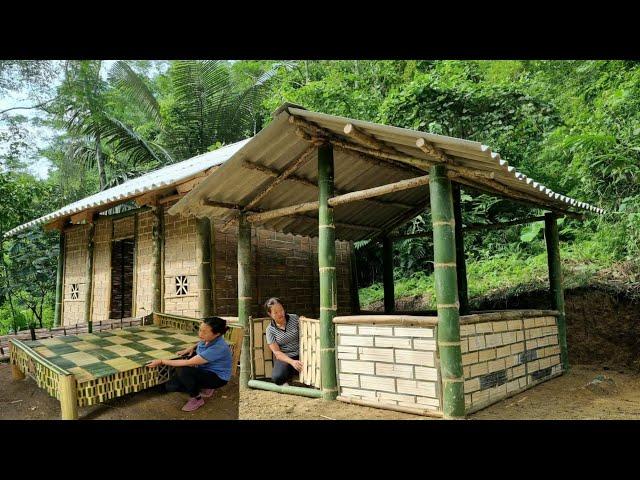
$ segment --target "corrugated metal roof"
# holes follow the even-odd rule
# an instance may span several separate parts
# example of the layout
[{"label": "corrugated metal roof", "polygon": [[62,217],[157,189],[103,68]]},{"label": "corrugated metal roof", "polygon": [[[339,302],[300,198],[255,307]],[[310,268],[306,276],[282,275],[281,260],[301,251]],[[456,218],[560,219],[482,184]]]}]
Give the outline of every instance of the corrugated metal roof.
[{"label": "corrugated metal roof", "polygon": [[184,161],[164,167],[123,183],[115,187],[100,192],[70,204],[58,210],[19,226],[7,232],[4,236],[8,237],[33,226],[50,222],[62,217],[70,216],[88,209],[115,203],[120,203],[150,191],[161,188],[168,187],[181,183],[216,165],[223,163],[247,143],[251,139],[246,139],[239,142],[225,146],[214,151],[193,157]]},{"label": "corrugated metal roof", "polygon": [[[274,120],[169,210],[170,214],[213,216],[225,222],[234,218],[237,211],[204,205],[206,199],[217,202],[245,206],[273,182],[273,176],[259,170],[247,168],[245,161],[282,172],[313,145],[296,134],[296,126],[290,123],[289,116],[300,118],[328,134],[331,138],[365,147],[362,143],[344,133],[345,124],[351,123],[360,131],[394,149],[398,157],[406,156],[408,161],[396,158],[395,166],[383,163],[374,166],[359,153],[349,149],[334,148],[336,190],[346,193],[391,183],[425,174],[436,159],[417,147],[416,140],[422,138],[447,155],[453,166],[461,171],[480,172],[482,177],[460,173],[454,180],[478,189],[522,200],[529,204],[561,212],[570,212],[574,207],[603,214],[601,209],[556,193],[516,170],[488,147],[477,142],[308,111],[290,106],[279,113]],[[417,215],[428,203],[428,186],[391,193],[377,199],[355,202],[335,208],[336,237],[345,240],[357,240],[365,238],[382,229],[386,230],[404,218]],[[265,211],[317,200],[317,188],[298,181],[288,180],[282,182],[257,203],[251,210]],[[317,236],[317,215],[292,215],[271,220],[261,224],[265,228],[287,233]],[[294,175],[300,179],[317,183],[317,156],[314,151]],[[394,202],[387,206],[381,202]]]}]

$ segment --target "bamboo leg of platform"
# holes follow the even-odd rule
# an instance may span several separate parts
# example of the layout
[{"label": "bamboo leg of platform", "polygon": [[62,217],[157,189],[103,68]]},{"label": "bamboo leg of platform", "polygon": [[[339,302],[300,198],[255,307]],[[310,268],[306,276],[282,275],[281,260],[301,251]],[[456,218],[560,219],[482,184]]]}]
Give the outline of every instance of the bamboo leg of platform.
[{"label": "bamboo leg of platform", "polygon": [[14,380],[21,380],[25,378],[25,375],[20,369],[17,365],[13,364],[11,366],[12,376]]},{"label": "bamboo leg of platform", "polygon": [[61,414],[62,420],[75,420],[78,418],[77,403],[77,389],[76,380],[73,375],[59,375],[59,399],[61,407]]}]

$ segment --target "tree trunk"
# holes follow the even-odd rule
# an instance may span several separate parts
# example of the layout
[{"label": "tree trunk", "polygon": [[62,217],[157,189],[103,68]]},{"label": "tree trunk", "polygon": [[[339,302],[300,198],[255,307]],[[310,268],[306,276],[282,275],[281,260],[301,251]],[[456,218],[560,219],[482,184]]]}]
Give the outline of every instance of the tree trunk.
[{"label": "tree trunk", "polygon": [[105,190],[107,182],[105,168],[104,157],[102,152],[100,143],[101,139],[99,132],[96,136],[96,162],[98,170],[100,182],[100,189],[101,191]]}]

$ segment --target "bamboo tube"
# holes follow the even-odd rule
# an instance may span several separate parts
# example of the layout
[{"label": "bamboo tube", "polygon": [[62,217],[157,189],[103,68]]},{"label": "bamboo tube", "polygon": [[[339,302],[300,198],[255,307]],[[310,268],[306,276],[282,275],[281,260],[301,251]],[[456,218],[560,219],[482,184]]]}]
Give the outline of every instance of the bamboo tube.
[{"label": "bamboo tube", "polygon": [[559,245],[559,237],[555,213],[547,213],[545,216],[545,237],[547,248],[551,300],[554,309],[558,311],[557,321],[558,327],[558,340],[560,347],[561,361],[564,372],[569,369],[568,356],[568,351],[566,335],[566,325],[564,296],[562,284],[562,276]]},{"label": "bamboo tube", "polygon": [[456,257],[456,268],[458,291],[460,307],[460,314],[464,315],[469,313],[468,291],[465,254],[464,241],[462,225],[461,196],[460,184],[453,183],[452,188],[455,225]]},{"label": "bamboo tube", "polygon": [[61,324],[63,292],[64,272],[65,242],[65,233],[60,230],[59,245],[59,251],[56,281],[56,289],[55,306],[53,327],[57,327]]},{"label": "bamboo tube", "polygon": [[444,417],[448,419],[463,418],[465,414],[464,384],[460,338],[456,265],[455,222],[454,217],[451,181],[446,177],[446,168],[442,165],[434,165],[430,171],[430,195],[434,242],[435,284],[438,315],[438,328],[437,339],[441,370]]},{"label": "bamboo tube", "polygon": [[397,405],[385,404],[374,401],[354,398],[350,397],[338,396],[336,399],[345,403],[353,404],[363,406],[406,413],[437,418],[442,418],[443,416],[442,412],[425,409],[401,406]]},{"label": "bamboo tube", "polygon": [[347,316],[338,316],[333,319],[333,324],[381,324],[399,326],[407,326],[430,327],[438,325],[438,317],[403,315],[368,315]]},{"label": "bamboo tube", "polygon": [[272,391],[285,394],[297,395],[314,398],[322,398],[322,391],[317,389],[291,386],[278,385],[269,382],[257,380],[250,380],[247,385],[251,388]]},{"label": "bamboo tube", "polygon": [[329,200],[334,194],[334,167],[333,150],[331,145],[325,144],[318,147],[319,228],[318,257],[320,288],[320,347],[322,399],[333,400],[337,395],[337,387],[335,353],[335,328],[332,321],[337,312],[337,286],[335,240],[335,229],[333,209],[329,204]]},{"label": "bamboo tube", "polygon": [[86,288],[86,296],[84,316],[84,323],[89,324],[92,319],[91,315],[92,311],[93,268],[94,258],[93,260],[94,248],[94,239],[93,239],[95,227],[95,223],[90,223],[89,226],[88,243],[88,247],[86,263],[86,273],[87,277]]},{"label": "bamboo tube", "polygon": [[545,217],[543,216],[534,216],[495,224],[472,224],[468,225],[461,230],[465,231],[484,230],[489,230],[506,228],[512,226],[536,222],[539,221],[543,221]]},{"label": "bamboo tube", "polygon": [[383,142],[363,132],[358,129],[351,123],[347,123],[343,129],[343,131],[345,134],[350,136],[367,146],[374,149],[391,152],[395,152],[396,150]]},{"label": "bamboo tube", "polygon": [[152,237],[153,241],[152,250],[153,263],[152,282],[152,292],[153,297],[152,304],[152,312],[162,312],[162,296],[161,292],[162,276],[162,252],[161,241],[163,235],[162,226],[163,206],[156,206],[153,210],[153,218]]},{"label": "bamboo tube", "polygon": [[384,299],[384,312],[390,314],[394,312],[395,308],[395,295],[394,288],[393,265],[393,241],[387,236],[383,236],[383,277]]},{"label": "bamboo tube", "polygon": [[238,320],[244,331],[240,362],[240,387],[247,387],[250,377],[251,364],[250,347],[249,318],[251,314],[252,297],[251,260],[251,225],[247,222],[244,214],[240,214],[239,219],[237,256],[238,254]]},{"label": "bamboo tube", "polygon": [[200,287],[198,300],[200,317],[204,318],[211,316],[213,312],[212,303],[212,290],[211,267],[211,227],[209,218],[205,217],[197,219],[197,234],[200,251],[201,259],[199,266],[199,279]]},{"label": "bamboo tube", "polygon": [[74,420],[78,419],[77,392],[77,383],[74,375],[60,374],[58,378],[59,398],[61,409],[61,414],[62,420]]}]

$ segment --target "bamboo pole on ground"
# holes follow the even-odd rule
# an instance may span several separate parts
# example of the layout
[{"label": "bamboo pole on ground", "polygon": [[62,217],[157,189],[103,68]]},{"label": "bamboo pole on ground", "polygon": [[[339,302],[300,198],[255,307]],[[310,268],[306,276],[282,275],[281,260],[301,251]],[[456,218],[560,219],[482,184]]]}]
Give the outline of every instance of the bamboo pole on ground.
[{"label": "bamboo pole on ground", "polygon": [[213,311],[212,304],[211,253],[211,226],[209,218],[204,217],[197,219],[197,233],[198,241],[201,252],[201,260],[199,266],[199,279],[200,287],[198,300],[199,306],[200,317],[203,318],[211,316]]},{"label": "bamboo pole on ground", "polygon": [[250,380],[247,385],[252,388],[287,394],[296,395],[314,398],[322,398],[322,391],[311,388],[308,388],[286,385],[279,385],[269,382],[257,380]]},{"label": "bamboo pole on ground", "polygon": [[333,319],[337,313],[337,286],[335,240],[335,228],[333,210],[329,205],[329,199],[334,195],[334,167],[333,150],[331,144],[322,144],[318,149],[319,226],[318,257],[320,288],[320,341],[322,398],[326,400],[334,400],[337,395],[337,389],[335,355],[335,330]]},{"label": "bamboo pole on ground", "polygon": [[238,245],[237,249],[238,263],[238,320],[244,331],[240,362],[240,387],[247,387],[250,379],[251,359],[250,345],[249,320],[251,313],[252,296],[251,279],[251,226],[246,220],[245,214],[240,214],[238,228]]},{"label": "bamboo pole on ground", "polygon": [[88,324],[89,333],[92,333],[92,306],[93,274],[94,238],[95,224],[90,222],[89,226],[88,243],[88,247],[86,265],[87,278],[86,287],[86,297],[84,317],[84,323]]},{"label": "bamboo pole on ground", "polygon": [[430,170],[430,196],[434,243],[435,286],[436,292],[438,324],[437,339],[442,381],[444,417],[449,419],[464,418],[465,414],[464,383],[460,342],[459,307],[457,287],[455,225],[451,182],[447,177],[445,165],[435,165]]},{"label": "bamboo pole on ground", "polygon": [[568,350],[566,334],[566,324],[564,294],[562,284],[562,276],[560,256],[558,228],[557,227],[557,215],[553,213],[545,213],[545,236],[547,251],[551,299],[553,309],[558,311],[557,321],[558,327],[558,341],[560,346],[562,367],[565,372],[569,369],[568,356]]},{"label": "bamboo pole on ground", "polygon": [[452,186],[455,228],[456,256],[456,267],[458,292],[460,307],[459,315],[466,315],[470,313],[469,308],[466,263],[462,223],[461,196],[460,185],[453,182]]},{"label": "bamboo pole on ground", "polygon": [[65,240],[65,234],[61,229],[59,240],[59,251],[56,281],[56,289],[55,306],[53,327],[61,326],[62,318],[61,320],[62,308],[63,290],[64,272]]},{"label": "bamboo pole on ground", "polygon": [[77,386],[75,376],[73,375],[60,374],[58,378],[59,386],[59,399],[61,407],[61,414],[62,420],[76,420],[78,417],[77,394]]},{"label": "bamboo pole on ground", "polygon": [[395,295],[394,288],[393,265],[393,240],[388,236],[383,236],[383,277],[384,299],[384,313],[393,313],[395,310]]},{"label": "bamboo pole on ground", "polygon": [[152,292],[153,297],[152,304],[152,312],[162,312],[162,297],[161,293],[162,277],[162,252],[161,243],[163,234],[162,227],[162,223],[163,207],[159,205],[153,209],[154,218],[153,216],[152,239],[153,239],[152,252],[153,261],[152,284]]}]

